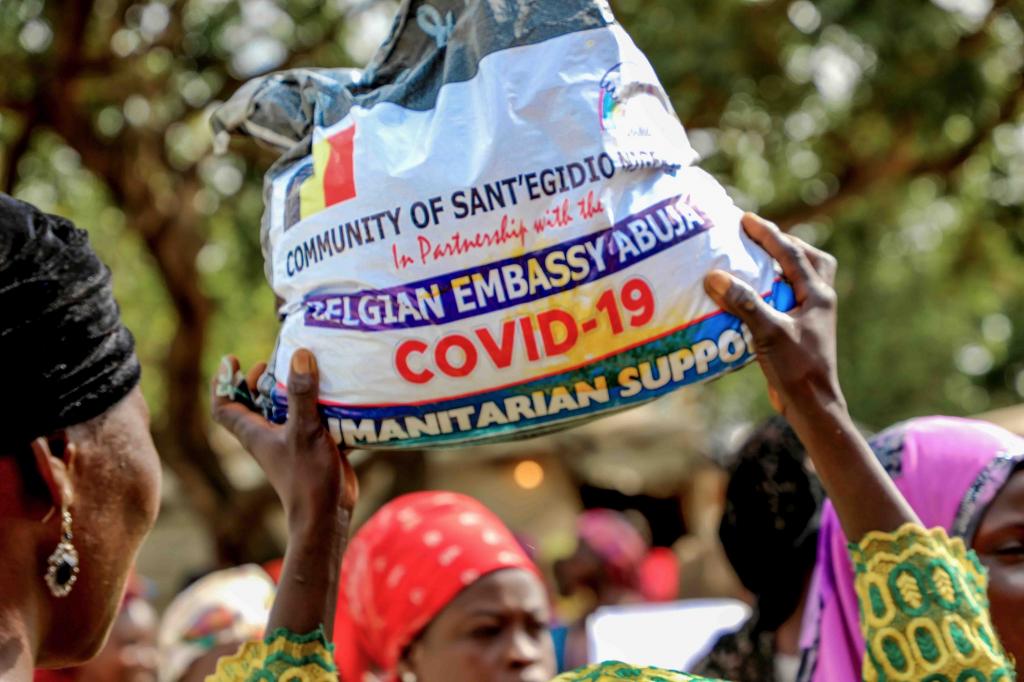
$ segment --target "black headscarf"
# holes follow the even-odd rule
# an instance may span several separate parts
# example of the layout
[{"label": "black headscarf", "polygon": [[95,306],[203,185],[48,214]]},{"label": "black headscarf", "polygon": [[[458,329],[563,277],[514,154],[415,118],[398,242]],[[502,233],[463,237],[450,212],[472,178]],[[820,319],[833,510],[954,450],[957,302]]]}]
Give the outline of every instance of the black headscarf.
[{"label": "black headscarf", "polygon": [[759,427],[741,448],[733,465],[727,491],[726,507],[719,531],[719,535],[728,557],[741,581],[758,599],[758,630],[775,630],[796,611],[808,577],[815,563],[817,538],[824,492],[816,476],[805,467],[806,452],[790,426],[780,417],[774,417]]},{"label": "black headscarf", "polygon": [[63,218],[46,214],[32,206],[0,193],[0,354],[5,389],[0,394],[0,414],[3,421],[0,444],[15,447],[61,428],[94,419],[126,396],[139,381],[140,367],[134,352],[134,338],[120,322],[119,309],[112,295],[110,272],[90,247],[87,234]]}]

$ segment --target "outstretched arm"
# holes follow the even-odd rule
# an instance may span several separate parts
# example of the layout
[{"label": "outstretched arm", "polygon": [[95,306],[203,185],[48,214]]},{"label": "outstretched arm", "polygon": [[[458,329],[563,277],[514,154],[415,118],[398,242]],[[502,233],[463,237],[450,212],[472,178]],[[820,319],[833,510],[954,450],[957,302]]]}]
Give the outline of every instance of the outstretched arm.
[{"label": "outstretched arm", "polygon": [[759,364],[767,379],[773,404],[787,419],[801,439],[834,506],[849,540],[857,541],[872,531],[893,532],[905,524],[919,521],[875,457],[850,416],[839,382],[836,358],[836,327],[837,299],[833,286],[837,263],[832,256],[780,231],[775,225],[749,213],[742,220],[747,234],[781,265],[785,278],[793,287],[798,307],[790,314],[780,313],[767,304],[750,286],[724,271],[713,271],[705,278],[705,290],[719,306],[741,319],[752,332]]},{"label": "outstretched arm", "polygon": [[[241,403],[231,400],[232,390],[241,383],[238,361],[231,357],[225,358],[214,386],[212,401],[214,419],[234,434],[260,465],[283,504],[286,514],[289,537],[278,591],[266,631],[272,633],[281,627],[298,634],[311,633],[321,626],[330,640],[337,597],[340,562],[348,536],[352,510],[358,495],[357,481],[344,453],[339,451],[323,424],[317,408],[319,375],[315,357],[308,350],[300,349],[292,357],[288,383],[289,415],[285,426],[273,424]],[[263,368],[259,366],[250,371],[247,382],[251,390]]]}]

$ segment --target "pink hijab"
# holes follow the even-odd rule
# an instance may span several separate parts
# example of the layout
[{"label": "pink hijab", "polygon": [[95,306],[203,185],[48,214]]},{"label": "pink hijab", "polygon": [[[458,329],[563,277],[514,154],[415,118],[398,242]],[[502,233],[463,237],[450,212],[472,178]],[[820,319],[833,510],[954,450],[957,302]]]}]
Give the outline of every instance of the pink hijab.
[{"label": "pink hijab", "polygon": [[[969,546],[984,512],[1006,483],[1017,466],[1024,462],[1024,440],[994,425],[972,420],[942,417],[928,417],[909,421],[892,427],[872,440],[872,448],[926,527],[943,527],[952,535],[962,537]],[[799,680],[815,682],[860,682],[865,645],[860,630],[853,570],[847,550],[847,542],[831,503],[825,503],[818,543],[818,555],[801,636],[804,658]]]}]

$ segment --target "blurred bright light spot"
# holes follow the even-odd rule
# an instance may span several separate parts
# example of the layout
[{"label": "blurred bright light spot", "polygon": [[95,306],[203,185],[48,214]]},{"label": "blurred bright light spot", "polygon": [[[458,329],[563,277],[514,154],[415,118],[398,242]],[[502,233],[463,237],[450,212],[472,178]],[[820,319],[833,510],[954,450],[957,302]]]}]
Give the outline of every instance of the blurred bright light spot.
[{"label": "blurred bright light spot", "polygon": [[139,19],[139,28],[144,35],[151,40],[157,37],[165,31],[169,24],[171,16],[170,11],[167,6],[159,2],[151,2],[142,9]]},{"label": "blurred bright light spot", "polygon": [[383,42],[389,36],[398,8],[397,3],[388,1],[373,5],[364,10],[353,13],[346,22],[344,30],[343,47],[357,64],[364,64],[369,62]]},{"label": "blurred bright light spot", "polygon": [[232,68],[242,79],[268,72],[281,65],[287,57],[288,52],[286,46],[280,41],[270,37],[263,36],[254,38],[245,42],[232,57]]},{"label": "blurred bright light spot", "polygon": [[808,179],[815,176],[821,170],[821,164],[818,155],[811,150],[801,149],[790,156],[789,163],[789,167],[794,176],[801,179]]},{"label": "blurred bright light spot", "polygon": [[981,326],[983,335],[988,342],[998,344],[1008,342],[1013,334],[1013,325],[1010,319],[1006,315],[999,313],[987,315],[983,320]]},{"label": "blurred bright light spot", "polygon": [[52,40],[53,34],[51,28],[45,21],[38,19],[33,19],[25,23],[19,35],[19,41],[22,47],[27,51],[31,53],[38,53],[42,52],[48,48]]},{"label": "blurred bright light spot", "polygon": [[[205,215],[213,215],[218,209],[220,204],[220,200],[218,196],[215,192],[206,189],[202,189],[195,194],[193,201],[194,208],[199,212]],[[202,250],[199,255],[202,256]]]},{"label": "blurred bright light spot", "polygon": [[988,185],[988,192],[989,196],[1002,206],[1014,206],[1024,203],[1024,173],[1015,173],[1009,177],[992,180]]},{"label": "blurred bright light spot", "polygon": [[956,357],[956,363],[959,370],[963,373],[970,376],[980,376],[985,374],[991,370],[994,365],[994,359],[992,354],[985,346],[978,344],[968,344],[959,350]]},{"label": "blurred bright light spot", "polygon": [[794,49],[787,60],[785,66],[788,77],[795,83],[805,83],[810,81],[813,75],[813,70],[814,50],[810,47],[801,45]]},{"label": "blurred bright light spot", "polygon": [[219,271],[227,264],[229,252],[225,247],[219,244],[211,242],[203,246],[197,255],[196,260],[196,266],[201,272],[209,274]]},{"label": "blurred bright light spot", "polygon": [[526,490],[533,490],[539,487],[543,483],[545,475],[544,469],[538,462],[531,460],[525,460],[518,463],[515,467],[513,473],[513,477],[517,486]]},{"label": "blurred bright light spot", "polygon": [[181,89],[181,94],[184,100],[191,106],[195,108],[201,107],[208,102],[213,93],[210,87],[202,77],[197,76],[189,79]]},{"label": "blurred bright light spot", "polygon": [[56,208],[59,198],[56,188],[49,182],[43,182],[34,180],[23,183],[17,195],[17,199],[33,204],[44,211],[52,211]]},{"label": "blurred bright light spot", "polygon": [[248,0],[241,4],[243,20],[251,29],[267,31],[272,29],[293,28],[293,23],[290,17],[271,0]]},{"label": "blurred bright light spot", "polygon": [[44,4],[42,0],[25,0],[18,5],[18,18],[23,21],[36,17],[41,13]]},{"label": "blurred bright light spot", "polygon": [[789,5],[787,12],[789,18],[792,24],[800,31],[807,34],[812,33],[820,27],[822,19],[821,15],[816,6],[807,0],[798,0]]},{"label": "blurred bright light spot", "polygon": [[997,151],[1003,156],[1007,157],[1020,154],[1024,154],[1024,124],[1018,125],[1005,124],[997,127],[993,133],[993,138]]},{"label": "blurred bright light spot", "polygon": [[807,139],[815,133],[817,128],[816,121],[812,115],[803,111],[798,111],[789,115],[785,122],[785,129],[788,136],[795,141],[802,141]]},{"label": "blurred bright light spot", "polygon": [[115,137],[123,129],[125,121],[122,113],[116,106],[107,106],[100,111],[96,119],[96,126],[98,131],[106,137]]},{"label": "blurred bright light spot", "polygon": [[863,72],[859,64],[849,55],[837,46],[831,45],[824,45],[814,51],[812,71],[813,82],[825,101],[834,105],[846,104],[850,99],[861,78]]},{"label": "blurred bright light spot", "polygon": [[122,58],[130,55],[136,50],[141,41],[137,33],[131,29],[121,28],[115,32],[111,38],[111,48],[115,54]]},{"label": "blurred bright light spot", "polygon": [[49,161],[53,168],[62,174],[70,174],[77,170],[80,166],[80,157],[78,153],[69,147],[63,146],[50,153]]},{"label": "blurred bright light spot", "polygon": [[946,119],[943,128],[944,133],[949,140],[958,145],[965,143],[969,140],[974,131],[974,126],[970,119],[965,115],[961,114],[954,114]]},{"label": "blurred bright light spot", "polygon": [[693,148],[702,158],[706,158],[712,155],[718,150],[718,146],[715,133],[706,129],[695,129],[687,131],[687,135],[690,143]]},{"label": "blurred bright light spot", "polygon": [[813,179],[804,183],[801,188],[800,192],[802,200],[809,205],[815,206],[820,204],[826,200],[831,193],[826,183],[820,179]]},{"label": "blurred bright light spot", "polygon": [[993,5],[993,0],[932,0],[934,4],[949,12],[955,13],[960,15],[972,23],[980,23],[989,13],[992,9]]},{"label": "blurred bright light spot", "polygon": [[132,95],[126,99],[124,106],[124,114],[126,119],[132,126],[139,127],[146,125],[150,118],[152,111],[150,104],[145,97],[138,95]]},{"label": "blurred bright light spot", "polygon": [[159,47],[154,47],[148,50],[145,57],[145,63],[146,67],[152,74],[157,75],[164,73],[171,67],[174,61],[174,54],[168,49],[159,45]]},{"label": "blurred bright light spot", "polygon": [[210,181],[213,186],[221,195],[228,196],[236,194],[242,187],[244,180],[243,173],[236,167],[227,163],[219,164],[210,176]]}]

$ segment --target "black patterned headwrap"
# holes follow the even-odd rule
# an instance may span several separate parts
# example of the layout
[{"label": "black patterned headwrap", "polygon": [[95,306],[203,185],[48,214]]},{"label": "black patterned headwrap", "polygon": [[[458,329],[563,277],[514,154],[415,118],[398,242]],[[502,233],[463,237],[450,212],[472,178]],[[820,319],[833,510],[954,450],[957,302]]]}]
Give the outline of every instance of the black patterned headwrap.
[{"label": "black patterned headwrap", "polygon": [[823,489],[815,474],[806,467],[806,452],[793,430],[782,417],[774,417],[760,426],[742,446],[732,467],[726,495],[726,509],[718,532],[727,556],[744,586],[757,597],[758,617],[757,630],[774,631],[796,611],[815,561],[821,508],[824,498]]},{"label": "black patterned headwrap", "polygon": [[110,271],[91,249],[86,232],[78,229],[68,220],[43,213],[34,207],[0,192],[0,360],[5,384],[0,394],[0,448],[16,447],[61,428],[81,423],[97,417],[124,398],[139,382],[140,370],[131,333],[121,324],[119,310],[112,293]]}]

